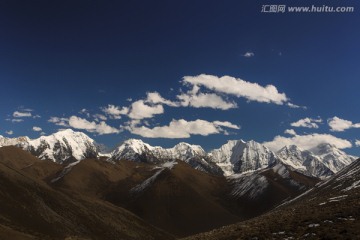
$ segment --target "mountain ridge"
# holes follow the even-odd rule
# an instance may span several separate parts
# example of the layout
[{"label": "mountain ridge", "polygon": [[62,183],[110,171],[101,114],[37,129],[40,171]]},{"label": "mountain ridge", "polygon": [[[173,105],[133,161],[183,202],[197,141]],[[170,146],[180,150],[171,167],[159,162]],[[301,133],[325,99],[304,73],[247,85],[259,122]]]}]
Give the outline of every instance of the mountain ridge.
[{"label": "mountain ridge", "polygon": [[127,160],[141,162],[146,162],[154,164],[159,164],[176,159],[181,160],[189,164],[194,168],[203,171],[215,174],[221,174],[226,176],[269,168],[280,162],[305,175],[321,178],[326,178],[332,175],[351,163],[356,158],[343,152],[330,144],[321,144],[314,146],[312,150],[303,150],[294,145],[290,146],[285,146],[277,152],[272,151],[264,145],[253,140],[247,142],[243,140],[229,140],[219,148],[207,152],[199,145],[193,145],[182,141],[171,148],[165,148],[158,146],[153,146],[138,139],[130,139],[126,140],[117,146],[114,150],[105,152],[106,148],[102,145],[98,143],[82,132],[76,132],[70,129],[66,129],[48,136],[42,136],[36,139],[31,139],[27,137],[10,138],[0,137],[0,146],[15,145],[30,152],[41,159],[48,159],[60,163],[66,163],[79,161],[86,158],[96,158],[105,157],[109,161]]}]

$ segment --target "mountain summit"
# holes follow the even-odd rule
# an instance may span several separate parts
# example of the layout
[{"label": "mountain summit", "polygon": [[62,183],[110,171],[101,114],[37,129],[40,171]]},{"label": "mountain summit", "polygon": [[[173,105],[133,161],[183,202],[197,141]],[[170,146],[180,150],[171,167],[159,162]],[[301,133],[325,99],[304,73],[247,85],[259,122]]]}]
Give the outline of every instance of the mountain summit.
[{"label": "mountain summit", "polygon": [[62,163],[70,161],[78,161],[87,158],[94,158],[98,157],[98,151],[96,142],[85,134],[81,132],[76,132],[70,129],[66,129],[53,134],[48,136],[42,136],[36,139],[30,139],[27,137],[22,137],[11,139],[7,139],[1,138],[0,143],[4,143],[1,145],[14,145],[32,153],[34,155],[44,160],[46,159],[51,160],[55,162]]}]

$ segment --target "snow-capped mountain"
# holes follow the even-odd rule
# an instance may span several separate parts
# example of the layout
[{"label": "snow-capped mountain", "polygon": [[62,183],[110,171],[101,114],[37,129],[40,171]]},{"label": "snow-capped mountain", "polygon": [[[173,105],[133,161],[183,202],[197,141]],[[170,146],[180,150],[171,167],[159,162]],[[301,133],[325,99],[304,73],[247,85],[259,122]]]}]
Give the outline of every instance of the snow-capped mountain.
[{"label": "snow-capped mountain", "polygon": [[327,143],[322,143],[324,144],[320,144],[312,149],[310,151],[320,158],[325,165],[333,172],[336,173],[345,167],[349,165],[358,158],[355,157],[350,155],[349,155],[332,145]]},{"label": "snow-capped mountain", "polygon": [[253,141],[246,142],[242,140],[235,141],[231,140],[219,148],[214,150],[209,153],[211,160],[219,166],[223,170],[226,177],[235,173],[241,173],[249,171],[253,171],[266,168],[276,163],[277,158],[275,154],[266,147],[257,142]]},{"label": "snow-capped mountain", "polygon": [[311,152],[306,150],[303,150],[298,147],[294,145],[289,145],[291,146],[286,146],[281,149],[277,152],[277,156],[279,157],[281,161],[296,171],[304,174],[310,176],[324,178],[332,175],[334,172],[329,169],[321,160],[322,159],[316,156]]},{"label": "snow-capped mountain", "polygon": [[76,132],[70,129],[66,129],[58,132],[54,134],[47,136],[42,136],[36,139],[30,139],[26,137],[23,137],[11,139],[1,140],[6,143],[3,145],[14,145],[19,147],[25,150],[30,152],[41,159],[47,159],[51,160],[55,162],[62,163],[69,161],[76,161],[81,160],[85,158],[89,158],[98,157],[98,150],[97,145],[94,140],[89,137],[85,134],[81,132]]},{"label": "snow-capped mountain", "polygon": [[99,144],[82,132],[76,132],[70,129],[67,129],[48,136],[43,136],[36,139],[29,139],[28,137],[8,138],[0,136],[0,146],[15,145],[30,152],[41,159],[49,159],[56,162],[61,163],[81,160],[87,158],[106,157],[110,161],[116,161],[124,159],[139,162],[143,162],[157,164],[179,160],[186,162],[194,168],[205,172],[229,176],[236,174],[249,172],[269,168],[280,162],[288,166],[293,170],[309,176],[321,178],[329,177],[354,161],[355,157],[349,155],[329,144],[321,144],[309,150],[305,151],[295,146],[286,146],[277,152],[273,152],[263,145],[254,141],[230,140],[219,148],[206,153],[202,147],[198,145],[193,145],[182,142],[171,148],[164,148],[157,146],[152,146],[138,139],[130,139],[125,141],[111,152],[103,145]]},{"label": "snow-capped mountain", "polygon": [[150,162],[154,163],[167,161],[173,159],[178,159],[184,161],[193,157],[201,156],[205,156],[206,152],[198,145],[191,145],[187,143],[180,143],[171,148],[166,149],[158,146],[152,146],[138,139],[130,139],[125,141],[111,153],[111,160],[119,160],[124,159],[142,162]]},{"label": "snow-capped mountain", "polygon": [[330,176],[337,172],[355,160],[355,157],[348,155],[342,151],[331,145],[327,144],[320,144],[309,151],[300,149],[300,148],[294,145],[286,146],[277,152],[277,156],[279,157],[282,162],[289,166],[294,170],[309,176],[312,176],[321,178],[325,178]]},{"label": "snow-capped mountain", "polygon": [[186,143],[182,142],[178,144],[171,148],[164,148],[157,146],[152,146],[138,139],[130,139],[125,141],[111,153],[110,161],[116,161],[124,159],[129,160],[140,162],[144,162],[157,164],[175,160],[180,160],[186,162],[194,168],[203,171],[216,174],[222,174],[222,170],[215,164],[210,161],[206,153],[201,146],[197,145],[193,145]]}]

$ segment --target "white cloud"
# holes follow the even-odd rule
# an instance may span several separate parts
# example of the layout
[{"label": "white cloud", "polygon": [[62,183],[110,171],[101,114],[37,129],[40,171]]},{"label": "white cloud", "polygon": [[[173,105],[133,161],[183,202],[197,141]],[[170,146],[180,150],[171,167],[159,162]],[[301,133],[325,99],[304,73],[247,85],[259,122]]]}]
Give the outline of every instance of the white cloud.
[{"label": "white cloud", "polygon": [[75,116],[71,116],[69,119],[69,125],[74,128],[77,129],[81,129],[86,130],[89,132],[94,132],[99,134],[100,135],[107,134],[118,133],[121,131],[120,130],[115,128],[108,125],[103,121],[102,121],[99,123],[93,122],[89,122],[88,120]]},{"label": "white cloud", "polygon": [[34,119],[39,118],[41,118],[41,116],[37,114],[38,115],[34,115],[33,117]]},{"label": "white cloud", "polygon": [[107,119],[107,117],[105,115],[99,114],[94,114],[93,116],[96,122],[97,121],[101,121],[99,120],[106,121]]},{"label": "white cloud", "polygon": [[237,129],[241,128],[229,122],[219,122],[221,121],[210,122],[203,120],[198,119],[194,121],[187,121],[183,119],[179,120],[173,120],[166,126],[161,126],[150,128],[144,126],[138,127],[133,125],[126,128],[131,132],[131,133],[145,137],[150,138],[188,138],[192,135],[199,135],[206,136],[212,134],[217,134],[225,131],[220,126],[233,128]]},{"label": "white cloud", "polygon": [[20,106],[18,109],[21,111],[30,112],[35,111],[33,109],[29,108],[25,108],[24,106]]},{"label": "white cloud", "polygon": [[31,112],[24,112],[26,111],[22,112],[16,111],[13,113],[13,117],[21,118],[22,117],[30,117],[32,116]]},{"label": "white cloud", "polygon": [[250,58],[250,57],[254,57],[255,54],[252,52],[245,52],[247,53],[243,54],[243,57]]},{"label": "white cloud", "polygon": [[355,140],[355,145],[358,147],[360,147],[360,140],[355,139],[357,140]]},{"label": "white cloud", "polygon": [[37,132],[42,131],[42,128],[41,127],[33,126],[32,130]]},{"label": "white cloud", "polygon": [[225,122],[219,121],[214,121],[213,123],[217,126],[221,126],[234,129],[240,129],[240,126],[230,123],[232,122],[224,121]]},{"label": "white cloud", "polygon": [[294,127],[298,127],[313,128],[319,128],[318,124],[316,123],[322,123],[322,119],[320,118],[316,119],[310,118],[306,117],[308,118],[301,119],[296,122],[291,123],[290,125]]},{"label": "white cloud", "polygon": [[169,106],[176,107],[178,106],[178,104],[169,100],[164,99],[158,92],[148,92],[147,95],[147,97],[145,101],[146,102],[153,104],[164,104]]},{"label": "white cloud", "polygon": [[66,127],[70,126],[68,124],[69,119],[67,118],[51,117],[49,117],[51,118],[47,121],[53,123],[58,126],[62,126]]},{"label": "white cloud", "polygon": [[185,76],[183,79],[183,83],[187,83],[196,86],[203,86],[214,91],[237,96],[238,97],[243,97],[250,101],[253,101],[269,103],[273,103],[281,105],[289,100],[284,93],[279,93],[276,87],[272,85],[268,85],[264,87],[256,83],[247,82],[243,80],[228,76],[219,77],[211,75],[202,74],[197,76]]},{"label": "white cloud", "polygon": [[126,107],[123,107],[121,108],[117,106],[109,104],[107,107],[101,108],[101,110],[105,113],[110,116],[110,118],[115,119],[119,119],[122,117],[119,115],[127,115],[129,111],[130,110]]},{"label": "white cloud", "polygon": [[164,113],[164,109],[162,105],[158,104],[159,105],[147,105],[143,100],[139,100],[132,103],[130,113],[129,112],[128,116],[133,119],[138,119],[151,118],[155,115]]},{"label": "white cloud", "polygon": [[352,147],[351,142],[345,139],[339,138],[329,134],[318,134],[314,134],[302,135],[297,135],[290,137],[276,136],[272,141],[268,142],[264,142],[263,144],[273,151],[277,151],[286,146],[291,145],[295,145],[305,150],[310,150],[322,143],[327,143],[335,146],[340,149],[348,148]]},{"label": "white cloud", "polygon": [[288,102],[287,105],[288,106],[291,108],[300,108],[307,109],[307,107],[305,106],[301,106]]},{"label": "white cloud", "polygon": [[84,108],[78,112],[81,114],[83,114],[87,116],[88,117],[90,117],[90,114],[88,110]]},{"label": "white cloud", "polygon": [[283,132],[286,134],[293,135],[297,135],[295,131],[296,130],[291,129],[287,129]]},{"label": "white cloud", "polygon": [[18,122],[22,122],[25,120],[21,119],[7,119],[5,120],[10,121],[14,123]]},{"label": "white cloud", "polygon": [[330,130],[333,131],[341,132],[348,129],[353,128],[360,128],[360,123],[355,123],[355,124],[351,121],[339,118],[335,116],[335,117],[328,119],[328,125],[330,126]]},{"label": "white cloud", "polygon": [[184,106],[191,106],[196,108],[207,107],[215,109],[220,109],[225,110],[238,107],[237,106],[237,104],[233,102],[227,102],[221,97],[216,94],[210,93],[200,93],[196,95],[192,95],[189,91],[188,93],[181,94],[176,97],[181,101],[181,105]]},{"label": "white cloud", "polygon": [[11,130],[7,131],[5,131],[6,134],[11,135],[13,134],[13,131]]}]

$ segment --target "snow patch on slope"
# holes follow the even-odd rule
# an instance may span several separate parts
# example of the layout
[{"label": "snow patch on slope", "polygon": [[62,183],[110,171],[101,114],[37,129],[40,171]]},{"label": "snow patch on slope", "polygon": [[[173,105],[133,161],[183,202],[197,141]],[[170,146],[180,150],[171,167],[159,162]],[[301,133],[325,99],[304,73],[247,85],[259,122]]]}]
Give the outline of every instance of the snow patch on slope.
[{"label": "snow patch on slope", "polygon": [[269,184],[267,180],[264,176],[257,174],[253,174],[249,173],[251,174],[241,174],[230,176],[228,179],[232,185],[233,187],[232,192],[231,190],[231,195],[235,197],[239,197],[246,196],[252,199],[256,199],[259,195],[261,195],[268,186]]}]

